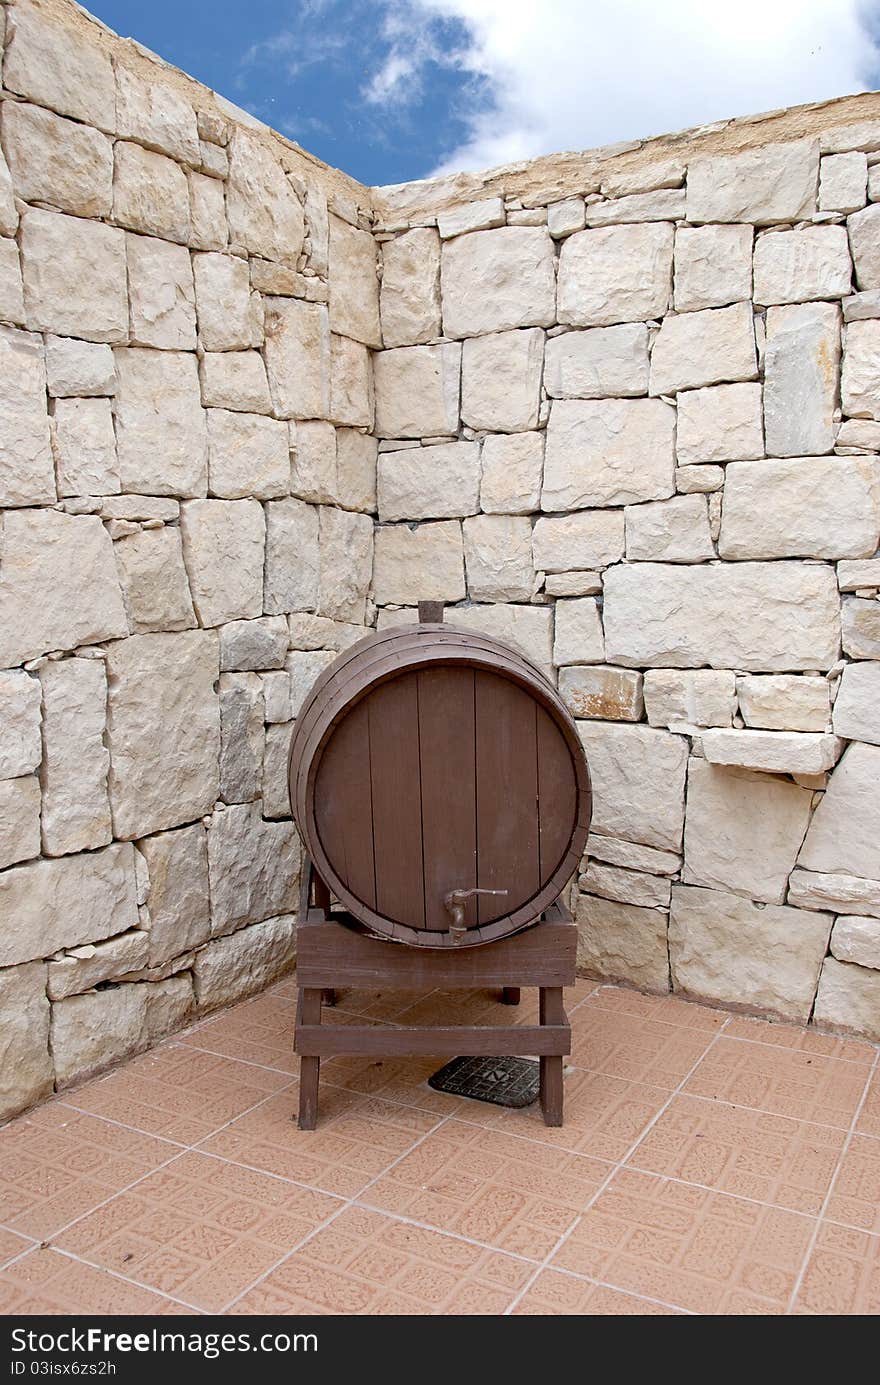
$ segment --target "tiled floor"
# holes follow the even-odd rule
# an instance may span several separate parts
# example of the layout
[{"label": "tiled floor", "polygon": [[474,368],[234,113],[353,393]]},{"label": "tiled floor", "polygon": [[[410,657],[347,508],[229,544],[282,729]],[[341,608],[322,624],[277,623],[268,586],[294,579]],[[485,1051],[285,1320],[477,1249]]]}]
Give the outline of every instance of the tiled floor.
[{"label": "tiled floor", "polygon": [[[566,994],[573,1031],[563,1128],[546,1129],[536,1108],[516,1112],[436,1093],[425,1082],[442,1060],[336,1059],[323,1064],[319,1129],[300,1133],[294,1124],[297,1064],[291,1053],[295,986],[289,980],[0,1129],[0,1312],[9,1313],[720,1314],[880,1314],[880,1071],[875,1047],[586,981]],[[326,1017],[336,1023],[439,1020],[454,1010],[461,1022],[534,1021],[533,995],[514,1013],[483,992],[443,997],[348,992]]]}]

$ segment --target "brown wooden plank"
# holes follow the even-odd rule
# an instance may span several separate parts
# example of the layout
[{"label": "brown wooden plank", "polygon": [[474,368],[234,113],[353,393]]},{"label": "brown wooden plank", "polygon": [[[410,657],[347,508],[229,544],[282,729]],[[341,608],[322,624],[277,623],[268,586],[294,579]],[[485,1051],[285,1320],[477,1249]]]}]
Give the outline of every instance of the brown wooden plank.
[{"label": "brown wooden plank", "polygon": [[351,891],[370,908],[375,908],[376,898],[373,844],[368,717],[366,703],[359,703],[338,725],[325,748],[316,779],[315,812],[318,835],[329,860]]},{"label": "brown wooden plank", "polygon": [[539,877],[536,705],[531,695],[507,679],[480,670],[475,673],[475,712],[478,881],[480,888],[507,889],[507,897],[479,899],[479,920],[482,925],[510,913],[538,893]]},{"label": "brown wooden plank", "polygon": [[571,1037],[568,1023],[558,1025],[520,1026],[439,1026],[385,1027],[378,1025],[300,1025],[295,1032],[295,1049],[305,1059],[308,1055],[327,1057],[342,1054],[409,1056],[430,1055],[561,1055],[570,1053]]},{"label": "brown wooden plank", "polygon": [[419,767],[419,736],[417,674],[409,673],[378,686],[364,701],[369,721],[370,766],[372,789],[372,812],[377,912],[392,920],[422,930],[425,925],[424,884]]},{"label": "brown wooden plank", "polygon": [[[418,686],[423,850],[424,858],[425,926],[430,929],[447,930],[451,920],[443,902],[446,894],[456,888],[473,888],[477,883],[475,795],[474,790],[475,756],[474,729],[474,672],[467,667],[438,666],[421,670],[417,676]],[[465,903],[465,924],[474,928],[478,917],[475,898]]]},{"label": "brown wooden plank", "polygon": [[560,730],[543,708],[538,707],[536,728],[539,813],[539,844],[541,881],[549,879],[570,845],[575,826],[577,813],[577,788],[574,767],[570,751]]}]

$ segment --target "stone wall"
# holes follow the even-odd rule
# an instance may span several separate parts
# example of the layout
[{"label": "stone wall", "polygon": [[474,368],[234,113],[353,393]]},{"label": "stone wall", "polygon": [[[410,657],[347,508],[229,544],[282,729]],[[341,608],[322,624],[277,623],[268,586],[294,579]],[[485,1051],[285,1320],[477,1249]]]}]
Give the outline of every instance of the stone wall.
[{"label": "stone wall", "polygon": [[880,1038],[880,199],[880,98],[869,96],[481,174],[370,191],[328,167],[63,0],[0,2],[0,508],[0,1113],[10,1113],[256,988],[291,965],[299,854],[286,796],[286,756],[294,715],[315,674],[367,627],[412,619],[418,597],[443,598],[452,621],[516,642],[557,681],[580,726],[595,784],[594,828],[575,890],[583,968],[596,974]]}]

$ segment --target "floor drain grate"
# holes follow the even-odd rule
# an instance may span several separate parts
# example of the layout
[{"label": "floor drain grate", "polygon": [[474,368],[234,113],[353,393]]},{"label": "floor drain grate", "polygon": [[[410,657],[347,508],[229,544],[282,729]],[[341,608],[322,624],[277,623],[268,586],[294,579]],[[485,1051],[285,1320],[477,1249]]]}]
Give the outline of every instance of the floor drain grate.
[{"label": "floor drain grate", "polygon": [[539,1091],[539,1063],[534,1060],[512,1057],[471,1057],[456,1057],[428,1079],[429,1086],[439,1091],[508,1107],[521,1108],[529,1105],[537,1099]]}]

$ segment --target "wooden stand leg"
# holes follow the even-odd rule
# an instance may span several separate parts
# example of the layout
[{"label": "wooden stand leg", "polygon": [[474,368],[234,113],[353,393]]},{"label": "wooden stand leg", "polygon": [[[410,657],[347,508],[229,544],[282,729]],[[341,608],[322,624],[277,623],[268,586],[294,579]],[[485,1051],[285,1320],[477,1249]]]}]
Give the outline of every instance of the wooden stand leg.
[{"label": "wooden stand leg", "polygon": [[[300,1084],[298,1125],[301,1130],[312,1130],[316,1128],[318,1108],[320,1057],[303,1054],[300,1060]],[[301,988],[299,1009],[301,1024],[321,1024],[322,990],[315,988]]]},{"label": "wooden stand leg", "polygon": [[[561,1126],[563,1122],[563,1056],[552,1055],[540,1058],[540,1098],[545,1126]],[[563,992],[561,987],[540,987],[539,1018],[540,1024],[565,1024],[565,1014],[563,1004]]]},{"label": "wooden stand leg", "polygon": [[520,1002],[520,987],[502,987],[501,1003],[508,1005],[518,1005]]}]

